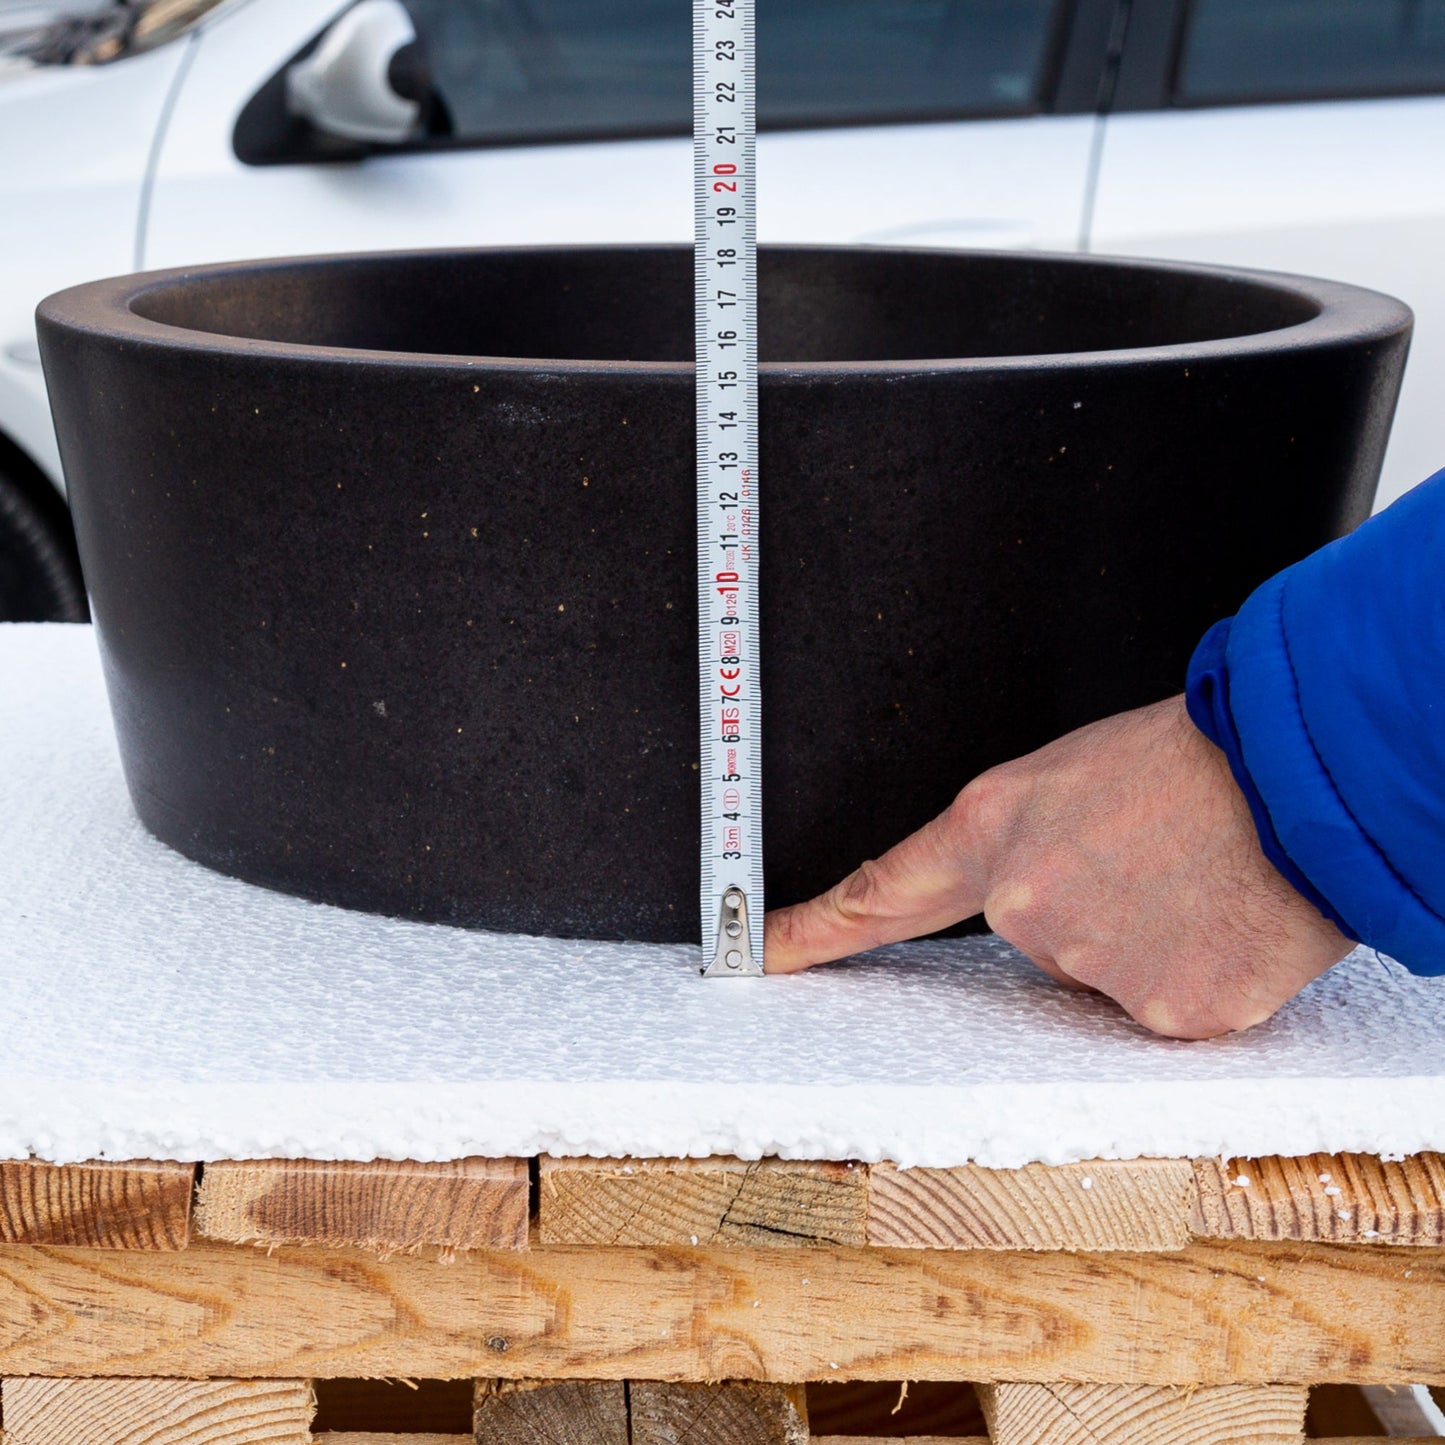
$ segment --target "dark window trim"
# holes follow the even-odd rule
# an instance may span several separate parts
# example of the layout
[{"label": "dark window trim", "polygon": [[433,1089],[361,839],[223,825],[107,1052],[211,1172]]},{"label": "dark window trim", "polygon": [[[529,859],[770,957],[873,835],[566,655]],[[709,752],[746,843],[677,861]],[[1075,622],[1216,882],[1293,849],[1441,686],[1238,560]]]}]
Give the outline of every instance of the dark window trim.
[{"label": "dark window trim", "polygon": [[1067,38],[1061,46],[1059,70],[1053,95],[1053,114],[1102,114],[1108,110],[1116,78],[1118,57],[1115,36],[1121,13],[1127,9],[1130,0],[1073,0],[1067,25]]},{"label": "dark window trim", "polygon": [[1116,83],[1110,107],[1111,113],[1167,109],[1182,46],[1185,0],[1120,0],[1128,11]]},{"label": "dark window trim", "polygon": [[1361,102],[1439,98],[1445,95],[1445,83],[1431,87],[1413,86],[1360,89],[1278,93],[1271,92],[1248,96],[1213,99],[1187,99],[1174,95],[1169,109],[1184,113],[1213,110],[1285,105],[1303,105],[1333,102]]},{"label": "dark window trim", "polygon": [[[1040,99],[1015,106],[950,107],[927,111],[887,112],[759,123],[758,134],[906,126],[987,120],[1017,120],[1040,116],[1095,112],[1106,61],[1107,22],[1104,27],[1104,43],[1098,43],[1087,19],[1093,12],[1106,11],[1110,16],[1119,0],[1054,0],[1040,73]],[[311,134],[317,143],[270,151],[253,137],[259,134],[258,111],[284,103],[284,71],[314,49],[326,27],[285,61],[242,108],[232,132],[232,150],[243,165],[256,166],[355,162],[364,158],[685,138],[691,136],[691,124],[578,129],[538,135],[468,137],[432,136],[392,145],[339,142]],[[1090,88],[1086,77],[1092,64],[1098,78]]]},{"label": "dark window trim", "polygon": [[1437,97],[1445,95],[1445,84],[1327,88],[1305,92],[1262,92],[1245,96],[1214,98],[1186,98],[1181,93],[1182,71],[1191,29],[1196,17],[1198,0],[1125,0],[1131,7],[1113,110],[1118,113],[1158,110],[1185,112],[1270,106]]}]

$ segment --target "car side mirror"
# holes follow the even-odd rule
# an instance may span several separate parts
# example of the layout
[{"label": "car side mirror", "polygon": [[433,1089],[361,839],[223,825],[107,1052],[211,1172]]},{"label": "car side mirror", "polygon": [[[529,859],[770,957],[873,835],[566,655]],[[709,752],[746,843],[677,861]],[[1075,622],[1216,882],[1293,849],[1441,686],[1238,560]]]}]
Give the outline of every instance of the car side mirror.
[{"label": "car side mirror", "polygon": [[360,0],[334,22],[311,53],[285,71],[286,109],[324,133],[347,140],[396,145],[419,136],[425,129],[427,101],[431,91],[430,76],[411,17],[400,0]]}]

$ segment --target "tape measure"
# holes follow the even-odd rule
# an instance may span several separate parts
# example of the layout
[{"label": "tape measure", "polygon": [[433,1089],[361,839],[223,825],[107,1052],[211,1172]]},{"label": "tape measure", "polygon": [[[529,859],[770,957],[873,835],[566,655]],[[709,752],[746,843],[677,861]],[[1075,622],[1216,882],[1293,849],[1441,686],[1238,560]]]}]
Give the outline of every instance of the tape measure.
[{"label": "tape measure", "polygon": [[701,909],[706,977],[758,976],[762,973],[763,886],[758,598],[758,507],[754,42],[753,0],[694,0],[694,203],[697,394],[697,507],[702,817],[701,844]]}]

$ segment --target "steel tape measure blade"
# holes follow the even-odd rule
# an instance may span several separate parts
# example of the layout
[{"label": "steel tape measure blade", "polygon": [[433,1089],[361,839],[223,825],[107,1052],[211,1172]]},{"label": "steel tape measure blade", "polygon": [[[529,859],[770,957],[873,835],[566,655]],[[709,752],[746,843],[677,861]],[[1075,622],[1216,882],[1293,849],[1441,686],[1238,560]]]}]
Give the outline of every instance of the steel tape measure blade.
[{"label": "steel tape measure blade", "polygon": [[763,971],[763,889],[758,597],[759,477],[757,442],[757,363],[754,0],[694,0],[694,221],[697,388],[697,500],[700,718],[702,811],[700,906],[706,977],[759,976]]}]

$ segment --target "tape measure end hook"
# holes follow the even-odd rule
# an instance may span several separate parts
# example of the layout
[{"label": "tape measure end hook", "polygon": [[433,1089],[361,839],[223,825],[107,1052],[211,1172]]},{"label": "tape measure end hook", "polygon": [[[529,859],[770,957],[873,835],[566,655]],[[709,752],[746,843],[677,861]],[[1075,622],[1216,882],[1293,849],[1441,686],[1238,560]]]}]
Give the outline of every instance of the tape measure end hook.
[{"label": "tape measure end hook", "polygon": [[700,971],[705,978],[730,977],[762,977],[764,972],[760,962],[754,958],[751,944],[746,893],[740,888],[731,886],[724,891],[721,902],[716,944],[712,961]]}]

